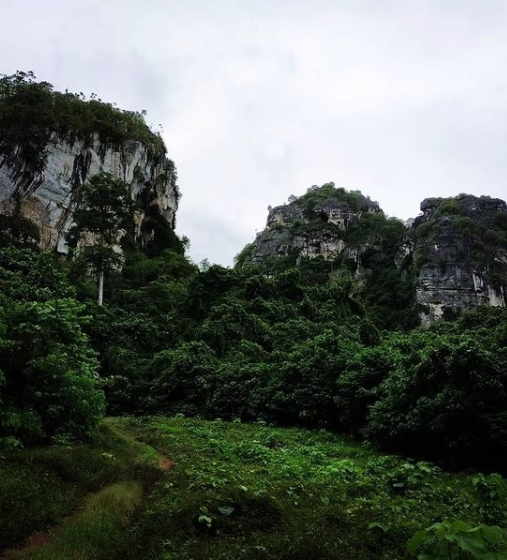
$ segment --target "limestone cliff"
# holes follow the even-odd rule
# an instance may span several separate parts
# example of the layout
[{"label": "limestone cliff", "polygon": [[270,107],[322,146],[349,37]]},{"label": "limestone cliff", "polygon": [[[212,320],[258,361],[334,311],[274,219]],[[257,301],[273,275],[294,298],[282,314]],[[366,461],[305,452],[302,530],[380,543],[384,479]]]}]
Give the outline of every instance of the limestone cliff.
[{"label": "limestone cliff", "polygon": [[47,157],[45,169],[41,171],[31,171],[25,159],[17,154],[0,154],[0,212],[7,213],[18,211],[37,225],[40,229],[42,246],[48,249],[57,248],[61,253],[66,251],[65,235],[72,222],[72,214],[79,187],[90,177],[102,170],[107,171],[124,180],[130,187],[133,198],[141,202],[138,218],[138,238],[142,238],[150,207],[156,205],[173,228],[178,204],[178,195],[174,165],[164,154],[151,154],[145,145],[138,141],[126,141],[118,145],[108,144],[95,136],[91,142],[80,140],[72,141],[53,135],[46,147]]},{"label": "limestone cliff", "polygon": [[253,262],[270,273],[287,267],[296,266],[313,282],[326,282],[330,273],[344,272],[344,276],[352,279],[353,289],[366,302],[381,325],[408,328],[416,325],[418,318],[415,309],[415,292],[411,250],[406,247],[407,228],[401,221],[387,217],[377,203],[357,191],[346,191],[329,183],[320,187],[311,187],[306,194],[298,198],[292,198],[288,204],[270,209],[266,228],[237,257],[238,266]]},{"label": "limestone cliff", "polygon": [[408,328],[420,324],[427,326],[443,318],[452,318],[464,310],[481,305],[505,306],[507,297],[507,206],[503,200],[465,195],[447,199],[436,198],[423,200],[420,217],[405,223],[386,217],[377,203],[359,193],[337,189],[332,183],[319,187],[313,187],[302,197],[294,198],[287,204],[270,209],[266,227],[238,257],[238,264],[252,262],[270,271],[292,266],[315,271],[319,262],[322,280],[332,271],[345,270],[354,275],[361,288],[361,296],[382,326]]},{"label": "limestone cliff", "polygon": [[484,196],[461,195],[452,199],[433,198],[424,200],[421,205],[422,215],[415,220],[411,230],[418,278],[416,299],[419,306],[422,325],[428,325],[442,318],[452,317],[463,310],[480,305],[505,306],[507,291],[507,206],[504,201]]},{"label": "limestone cliff", "polygon": [[[350,193],[342,189],[335,189],[333,182],[320,187],[312,186],[304,196],[292,199],[288,204],[275,207],[269,210],[266,227],[257,237],[254,242],[251,257],[255,263],[271,257],[282,256],[296,259],[321,257],[325,260],[333,260],[347,248],[346,233],[352,224],[357,223],[364,213],[382,213],[378,204],[365,197],[360,193]],[[356,256],[356,248],[349,248]]]},{"label": "limestone cliff", "polygon": [[71,224],[80,186],[100,171],[109,172],[126,182],[138,207],[136,218],[136,237],[140,246],[151,244],[156,236],[170,238],[173,234],[179,197],[174,164],[166,155],[166,149],[160,136],[151,131],[144,121],[144,113],[122,110],[93,96],[87,101],[82,94],[62,93],[54,90],[51,84],[37,81],[32,73],[17,72],[14,76],[0,76],[0,214],[17,214],[28,218],[39,227],[42,248],[66,252],[66,234]]}]

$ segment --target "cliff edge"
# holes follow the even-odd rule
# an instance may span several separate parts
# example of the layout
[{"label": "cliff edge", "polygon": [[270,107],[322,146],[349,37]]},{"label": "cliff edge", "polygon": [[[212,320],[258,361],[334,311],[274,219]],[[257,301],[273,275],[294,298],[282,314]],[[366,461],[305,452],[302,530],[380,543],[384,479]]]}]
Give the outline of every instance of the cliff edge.
[{"label": "cliff edge", "polygon": [[152,132],[146,124],[142,113],[121,110],[92,96],[90,100],[76,94],[56,92],[50,84],[36,81],[32,73],[20,73],[0,78],[0,213],[20,215],[32,221],[39,229],[41,246],[46,249],[55,249],[63,253],[67,251],[66,234],[71,225],[79,188],[91,177],[101,171],[109,172],[126,182],[137,204],[136,221],[136,240],[140,246],[149,245],[160,226],[174,230],[179,197],[174,163],[167,157],[165,146],[160,136]]}]

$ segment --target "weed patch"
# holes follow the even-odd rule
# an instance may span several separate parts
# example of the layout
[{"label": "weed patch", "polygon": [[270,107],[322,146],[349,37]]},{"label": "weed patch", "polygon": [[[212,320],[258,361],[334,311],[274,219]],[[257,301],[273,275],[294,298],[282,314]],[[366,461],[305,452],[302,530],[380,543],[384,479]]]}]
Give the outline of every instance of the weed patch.
[{"label": "weed patch", "polygon": [[[485,514],[485,483],[465,474],[449,474],[428,463],[412,461],[395,456],[380,455],[367,447],[331,433],[269,427],[265,424],[157,418],[117,420],[118,426],[171,459],[175,463],[167,475],[157,483],[129,529],[129,541],[118,557],[124,559],[233,560],[355,559],[402,559],[411,557],[406,544],[413,534],[438,520],[462,519],[474,526],[483,522]],[[495,509],[507,506],[501,491],[493,496]],[[499,488],[495,478],[486,482]]]}]

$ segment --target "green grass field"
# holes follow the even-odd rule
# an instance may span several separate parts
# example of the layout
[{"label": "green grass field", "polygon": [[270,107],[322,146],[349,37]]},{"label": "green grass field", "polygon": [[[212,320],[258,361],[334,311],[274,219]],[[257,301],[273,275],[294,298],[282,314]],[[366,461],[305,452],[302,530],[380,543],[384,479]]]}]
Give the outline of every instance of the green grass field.
[{"label": "green grass field", "polygon": [[[274,428],[261,424],[247,424],[174,418],[128,419],[108,420],[103,427],[100,441],[94,446],[41,449],[0,454],[0,534],[6,547],[21,543],[30,534],[58,524],[58,528],[37,546],[22,546],[20,551],[3,553],[7,559],[78,559],[239,560],[400,559],[412,557],[407,550],[407,540],[417,531],[439,521],[460,519],[474,525],[481,523],[504,526],[507,507],[502,480],[497,477],[446,473],[427,463],[417,463],[401,457],[381,455],[368,448],[331,433]],[[77,515],[63,519],[77,509]]]}]

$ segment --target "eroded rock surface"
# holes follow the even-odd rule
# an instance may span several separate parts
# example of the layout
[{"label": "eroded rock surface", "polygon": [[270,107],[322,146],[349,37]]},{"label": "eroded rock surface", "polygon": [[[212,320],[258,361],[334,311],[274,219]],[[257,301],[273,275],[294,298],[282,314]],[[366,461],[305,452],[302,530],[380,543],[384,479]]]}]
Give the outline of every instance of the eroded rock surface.
[{"label": "eroded rock surface", "polygon": [[[359,194],[355,195],[355,199],[353,205],[341,199],[336,195],[331,195],[318,200],[312,200],[312,195],[318,190],[314,187],[305,196],[298,198],[287,204],[274,207],[269,211],[266,227],[255,239],[252,260],[258,262],[270,257],[294,255],[298,257],[304,257],[313,258],[322,257],[326,260],[333,260],[344,251],[347,246],[342,237],[341,232],[345,230],[365,212],[377,213],[381,211],[378,204]],[[334,185],[330,183],[320,188],[330,190]]]},{"label": "eroded rock surface", "polygon": [[416,299],[421,309],[421,320],[423,325],[428,325],[442,318],[450,317],[463,310],[482,305],[495,306],[505,306],[507,291],[507,205],[503,200],[482,196],[462,195],[452,199],[433,198],[424,200],[421,204],[422,215],[416,219],[413,226],[416,260],[418,267],[418,282]]},{"label": "eroded rock surface", "polygon": [[[292,198],[288,204],[270,208],[266,227],[256,238],[247,253],[250,261],[264,264],[275,258],[286,258],[286,266],[300,265],[302,259],[320,259],[334,263],[326,270],[331,271],[344,267],[366,283],[365,296],[370,306],[378,305],[384,314],[394,309],[398,319],[409,306],[424,327],[441,319],[452,318],[464,310],[479,306],[507,306],[507,205],[503,200],[482,196],[462,195],[452,198],[428,198],[421,203],[421,216],[404,223],[386,218],[377,203],[359,193],[337,189],[330,183],[319,188],[313,187],[302,197]],[[414,325],[406,317],[401,323],[406,326]]]},{"label": "eroded rock surface", "polygon": [[45,169],[40,172],[32,172],[20,152],[0,154],[0,212],[5,213],[19,212],[38,226],[41,233],[41,245],[46,249],[56,249],[64,254],[67,250],[65,236],[72,223],[72,216],[79,187],[92,176],[103,170],[109,172],[125,181],[130,187],[133,198],[140,201],[140,209],[136,217],[138,239],[151,235],[150,231],[142,227],[151,208],[155,205],[174,230],[179,197],[174,164],[162,153],[154,153],[142,143],[137,141],[126,141],[118,145],[102,142],[96,137],[86,142],[81,140],[71,141],[59,138],[53,135],[46,148],[47,157]]}]

